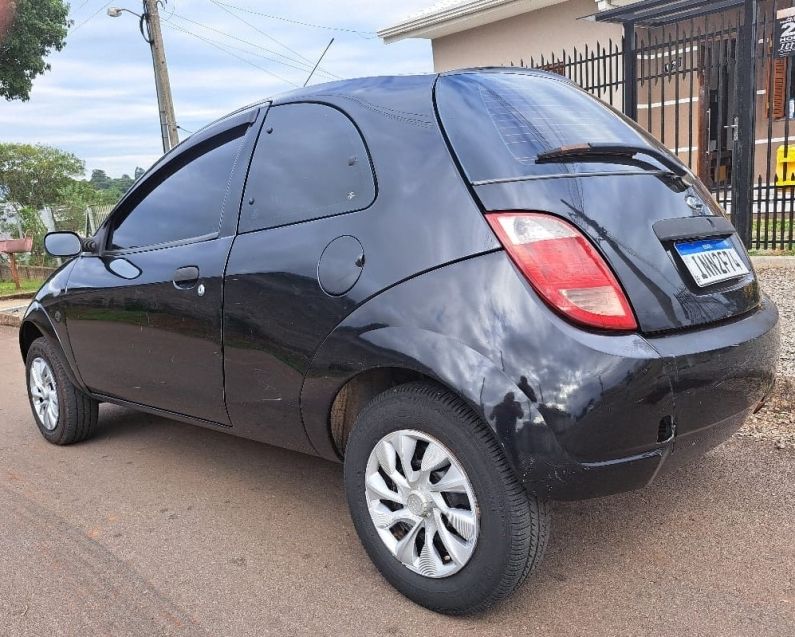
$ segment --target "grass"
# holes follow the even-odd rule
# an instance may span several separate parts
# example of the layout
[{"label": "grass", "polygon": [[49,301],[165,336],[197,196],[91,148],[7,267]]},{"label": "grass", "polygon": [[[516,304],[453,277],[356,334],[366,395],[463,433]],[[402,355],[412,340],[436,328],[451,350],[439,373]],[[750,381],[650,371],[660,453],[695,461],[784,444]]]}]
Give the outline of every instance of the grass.
[{"label": "grass", "polygon": [[13,281],[0,281],[0,297],[13,294],[27,292],[36,292],[43,283],[43,279],[24,279],[20,281],[21,289],[17,290]]},{"label": "grass", "polygon": [[[751,238],[753,242],[757,244],[757,236],[759,237],[758,246],[751,254],[761,254],[781,256],[795,254],[795,233],[789,218],[782,218],[772,215],[766,221],[762,214],[753,218]],[[794,242],[790,243],[789,239],[791,232],[794,238]]]},{"label": "grass", "polygon": [[795,249],[784,249],[780,250],[764,249],[751,249],[748,253],[752,256],[795,256]]}]

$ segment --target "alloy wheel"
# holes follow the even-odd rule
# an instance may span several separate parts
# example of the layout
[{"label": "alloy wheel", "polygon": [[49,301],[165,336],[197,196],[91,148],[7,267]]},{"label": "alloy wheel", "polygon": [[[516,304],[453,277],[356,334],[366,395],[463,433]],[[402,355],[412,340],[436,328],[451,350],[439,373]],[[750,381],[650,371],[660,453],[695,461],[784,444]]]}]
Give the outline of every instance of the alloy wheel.
[{"label": "alloy wheel", "polygon": [[49,363],[43,357],[37,357],[31,362],[29,376],[29,385],[33,407],[39,420],[44,428],[49,431],[53,431],[58,424],[59,412],[59,405],[56,381]]}]

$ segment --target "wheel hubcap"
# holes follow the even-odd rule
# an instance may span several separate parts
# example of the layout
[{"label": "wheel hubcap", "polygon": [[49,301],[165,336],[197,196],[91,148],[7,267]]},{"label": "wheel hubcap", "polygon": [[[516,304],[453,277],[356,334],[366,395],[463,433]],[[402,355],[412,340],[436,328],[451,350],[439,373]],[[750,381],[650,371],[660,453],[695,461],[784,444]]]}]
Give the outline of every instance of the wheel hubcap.
[{"label": "wheel hubcap", "polygon": [[59,413],[59,405],[55,378],[50,366],[43,358],[38,357],[31,363],[29,383],[31,398],[34,410],[41,424],[46,430],[51,431],[55,429],[58,423]]},{"label": "wheel hubcap", "polygon": [[432,505],[421,492],[412,492],[407,499],[407,507],[412,514],[419,517],[425,517],[432,509]]},{"label": "wheel hubcap", "polygon": [[434,437],[415,430],[400,430],[389,434],[380,440],[370,454],[366,470],[365,491],[370,516],[382,541],[392,554],[410,570],[432,578],[447,577],[459,571],[470,559],[477,543],[479,527],[479,512],[471,483],[456,457]]}]

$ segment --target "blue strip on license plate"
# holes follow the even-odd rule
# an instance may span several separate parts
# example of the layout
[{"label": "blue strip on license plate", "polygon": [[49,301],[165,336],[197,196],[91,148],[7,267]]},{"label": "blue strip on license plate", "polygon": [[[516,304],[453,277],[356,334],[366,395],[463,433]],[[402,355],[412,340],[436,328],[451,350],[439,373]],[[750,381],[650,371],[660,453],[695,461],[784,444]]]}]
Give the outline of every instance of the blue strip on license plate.
[{"label": "blue strip on license plate", "polygon": [[683,256],[698,253],[708,252],[717,250],[734,248],[730,239],[722,239],[720,240],[703,240],[685,243],[678,243],[676,246],[677,251]]}]

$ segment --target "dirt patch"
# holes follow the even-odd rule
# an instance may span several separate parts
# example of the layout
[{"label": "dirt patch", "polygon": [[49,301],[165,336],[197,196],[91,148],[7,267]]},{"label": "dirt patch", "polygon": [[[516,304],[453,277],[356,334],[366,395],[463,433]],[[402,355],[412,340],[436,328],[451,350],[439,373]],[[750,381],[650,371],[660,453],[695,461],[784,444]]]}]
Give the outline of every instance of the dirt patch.
[{"label": "dirt patch", "polygon": [[778,379],[773,393],[761,411],[752,416],[736,435],[763,441],[770,441],[779,449],[795,449],[795,379],[784,377]]}]

